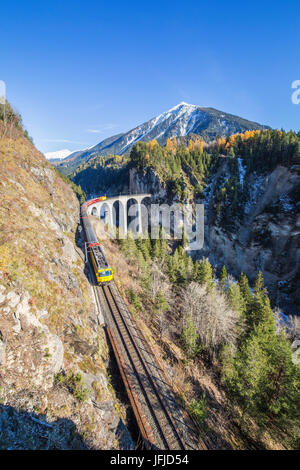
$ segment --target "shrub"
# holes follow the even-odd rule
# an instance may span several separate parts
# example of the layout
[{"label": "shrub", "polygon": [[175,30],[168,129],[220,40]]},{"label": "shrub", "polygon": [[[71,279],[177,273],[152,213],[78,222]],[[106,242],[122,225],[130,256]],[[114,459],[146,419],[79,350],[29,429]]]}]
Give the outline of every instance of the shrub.
[{"label": "shrub", "polygon": [[207,404],[207,402],[204,393],[201,398],[198,401],[194,399],[187,405],[187,410],[190,414],[196,421],[198,425],[202,427],[209,415]]},{"label": "shrub", "polygon": [[139,295],[134,292],[133,289],[128,289],[127,293],[129,301],[133,304],[134,308],[138,311],[140,311],[142,310],[142,306],[141,301]]},{"label": "shrub", "polygon": [[80,402],[84,401],[88,398],[90,391],[88,388],[84,388],[83,385],[84,381],[83,380],[83,376],[79,373],[75,374],[71,370],[67,375],[62,371],[55,376],[55,382],[59,384],[64,385],[73,396]]}]

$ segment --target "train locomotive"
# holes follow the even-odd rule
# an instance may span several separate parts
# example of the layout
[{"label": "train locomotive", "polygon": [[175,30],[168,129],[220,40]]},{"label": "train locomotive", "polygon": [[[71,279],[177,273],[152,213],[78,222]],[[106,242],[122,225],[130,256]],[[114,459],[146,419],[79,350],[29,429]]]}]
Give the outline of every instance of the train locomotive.
[{"label": "train locomotive", "polygon": [[82,225],[84,230],[86,245],[86,252],[90,257],[98,284],[103,285],[110,283],[113,279],[113,271],[109,265],[99,242],[98,241],[88,217],[87,207],[92,204],[107,199],[103,196],[100,198],[94,199],[90,201],[84,203],[81,207],[81,217]]}]

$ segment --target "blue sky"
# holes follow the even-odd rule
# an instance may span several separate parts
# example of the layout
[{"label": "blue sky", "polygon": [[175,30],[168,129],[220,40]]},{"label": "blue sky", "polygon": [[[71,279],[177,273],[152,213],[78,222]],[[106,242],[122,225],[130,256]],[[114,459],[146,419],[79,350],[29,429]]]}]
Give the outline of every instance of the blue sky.
[{"label": "blue sky", "polygon": [[209,106],[275,127],[300,130],[300,105],[293,105],[291,99],[293,80],[300,80],[300,36],[299,21],[300,5],[298,1],[274,2],[268,0],[247,2],[233,1],[199,1],[155,0],[151,2],[123,1],[20,1],[11,2],[2,2],[0,9],[0,42],[1,46],[0,79],[6,82],[8,100],[21,112],[25,124],[37,147],[44,152],[66,148],[74,150],[93,145],[111,135],[128,130],[182,101],[203,106]]}]

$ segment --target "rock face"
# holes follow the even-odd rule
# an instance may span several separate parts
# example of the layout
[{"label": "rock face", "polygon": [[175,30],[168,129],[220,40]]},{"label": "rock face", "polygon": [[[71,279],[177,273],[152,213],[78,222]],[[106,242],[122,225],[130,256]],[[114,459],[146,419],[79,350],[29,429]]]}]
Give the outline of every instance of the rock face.
[{"label": "rock face", "polygon": [[208,213],[206,229],[206,240],[203,254],[207,255],[211,258],[212,262],[220,267],[224,264],[237,276],[243,271],[252,282],[257,272],[262,271],[270,294],[275,302],[291,313],[296,313],[300,306],[299,287],[300,235],[300,224],[299,201],[289,195],[295,193],[300,184],[300,175],[296,168],[288,169],[279,165],[274,171],[267,175],[259,177],[253,173],[249,178],[250,200],[246,205],[243,221],[237,223],[233,232],[229,232],[215,223],[216,219],[210,217],[211,203],[208,207]]},{"label": "rock face", "polygon": [[[300,185],[300,173],[299,168],[295,166],[289,169],[285,167],[279,166],[272,172],[264,176],[253,173],[248,178],[249,192],[249,197],[244,209],[244,215],[242,221],[237,219],[234,230],[227,230],[219,223],[215,213],[215,206],[214,196],[218,187],[219,178],[223,175],[225,179],[228,175],[228,165],[225,157],[217,172],[211,178],[205,192],[205,242],[203,250],[192,255],[199,258],[207,255],[213,264],[220,267],[224,264],[233,275],[239,276],[242,271],[253,281],[258,271],[262,271],[270,294],[274,301],[290,313],[297,313],[300,309],[300,274],[299,270],[300,260],[300,212],[299,199],[297,195]],[[138,173],[133,169],[130,176],[130,189],[134,192],[148,192],[152,194],[155,202],[178,202],[175,198],[170,200],[165,182],[161,181],[153,169],[148,168]],[[296,194],[292,200],[290,194]]]},{"label": "rock face", "polygon": [[16,139],[0,139],[0,195],[1,199],[0,216],[0,449],[107,449],[132,447],[132,441],[115,408],[116,399],[112,392],[107,376],[108,351],[104,334],[98,323],[98,318],[91,291],[84,272],[83,254],[78,245],[79,203],[70,186],[64,182],[42,155],[36,151],[30,142],[20,137]]},{"label": "rock face", "polygon": [[155,173],[153,169],[148,168],[142,173],[138,173],[134,167],[130,172],[129,179],[130,177],[129,191],[133,193],[145,193],[149,192],[152,196],[152,198],[155,202],[164,201],[167,197],[167,191],[166,184],[160,180],[159,176]]}]

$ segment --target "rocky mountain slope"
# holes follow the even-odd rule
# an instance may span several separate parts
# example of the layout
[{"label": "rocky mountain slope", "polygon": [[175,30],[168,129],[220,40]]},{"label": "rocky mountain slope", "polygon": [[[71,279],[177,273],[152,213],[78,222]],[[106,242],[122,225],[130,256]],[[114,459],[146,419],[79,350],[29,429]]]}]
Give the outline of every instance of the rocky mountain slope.
[{"label": "rocky mountain slope", "polygon": [[0,449],[99,449],[124,448],[130,446],[132,441],[116,410],[117,402],[111,388],[107,368],[108,353],[105,337],[98,318],[89,284],[84,273],[84,264],[82,252],[78,246],[80,239],[77,229],[79,221],[79,203],[70,185],[64,181],[24,135],[22,127],[0,119],[0,172],[1,176],[0,187],[1,206],[0,211]]},{"label": "rocky mountain slope", "polygon": [[[204,256],[208,256],[213,265],[220,269],[224,264],[233,275],[238,277],[242,271],[253,282],[257,272],[262,271],[267,286],[274,305],[278,305],[286,312],[300,315],[300,280],[299,266],[300,262],[300,225],[299,202],[295,194],[300,184],[300,167],[289,169],[279,166],[275,170],[264,176],[258,177],[254,174],[249,175],[250,200],[245,209],[245,218],[241,221],[236,222],[234,230],[224,227],[217,215],[216,193],[219,189],[219,176],[224,183],[229,174],[228,163],[225,158],[217,173],[211,177],[204,201],[205,207],[205,241],[203,249],[199,252],[191,252],[192,256],[200,259]],[[153,169],[147,169],[141,172],[131,171],[130,188],[134,192],[152,193],[158,202],[178,202],[178,196],[174,195],[170,197],[167,185]]]},{"label": "rocky mountain slope", "polygon": [[[274,170],[265,175],[258,176],[254,173],[250,174],[247,179],[249,186],[249,199],[245,205],[243,219],[236,222],[234,230],[229,230],[220,223],[215,213],[216,206],[215,202],[216,188],[212,189],[207,202],[206,244],[204,251],[215,265],[220,267],[224,264],[229,267],[232,273],[237,276],[242,270],[252,282],[256,272],[262,271],[266,284],[275,304],[279,305],[285,312],[300,313],[299,281],[300,277],[300,223],[299,202],[297,192],[300,186],[300,167],[294,166],[288,168],[278,165]],[[225,180],[228,175],[228,164],[225,160],[219,174]]]},{"label": "rocky mountain slope", "polygon": [[146,142],[155,139],[161,144],[165,144],[168,138],[184,136],[192,134],[199,135],[206,141],[214,140],[217,136],[226,137],[237,132],[242,132],[246,130],[262,129],[268,127],[212,108],[205,108],[183,102],[168,110],[154,118],[140,125],[124,134],[120,134],[104,140],[94,147],[80,152],[76,152],[68,157],[58,165],[67,173],[72,171],[81,163],[88,160],[97,155],[104,155],[113,154],[122,155],[129,152],[132,147],[136,142],[141,141]]}]

